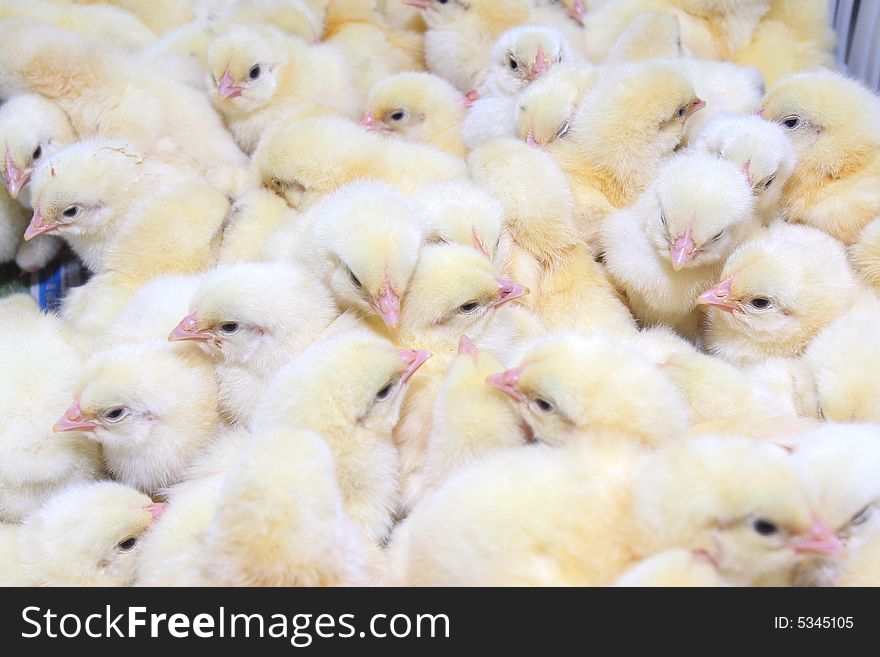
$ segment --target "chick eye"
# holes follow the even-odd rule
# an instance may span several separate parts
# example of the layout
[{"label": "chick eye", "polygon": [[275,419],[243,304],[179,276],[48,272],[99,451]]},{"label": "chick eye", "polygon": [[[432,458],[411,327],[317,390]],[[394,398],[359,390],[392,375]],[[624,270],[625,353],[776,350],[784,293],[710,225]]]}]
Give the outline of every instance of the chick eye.
[{"label": "chick eye", "polygon": [[460,314],[472,314],[480,307],[480,303],[477,301],[470,301],[461,305],[458,310]]},{"label": "chick eye", "polygon": [[394,382],[386,384],[382,389],[380,389],[377,393],[375,397],[376,401],[383,401],[389,398],[394,388]]},{"label": "chick eye", "polygon": [[279,191],[283,191],[285,186],[284,182],[277,178],[271,178],[270,184],[275,190]]},{"label": "chick eye", "polygon": [[121,551],[127,552],[132,550],[137,544],[137,539],[133,537],[130,537],[118,543],[117,548]]},{"label": "chick eye", "polygon": [[569,132],[570,128],[570,121],[564,121],[560,126],[554,137],[558,139],[563,137]]},{"label": "chick eye", "polygon": [[509,58],[509,66],[511,70],[516,71],[518,68],[518,64],[517,62],[513,57]]},{"label": "chick eye", "polygon": [[249,71],[248,76],[250,80],[255,80],[259,78],[261,74],[261,68],[259,64],[258,64],[251,67]]},{"label": "chick eye", "polygon": [[858,526],[863,524],[868,521],[872,514],[873,510],[873,505],[869,505],[864,508],[856,514],[850,522],[850,526]]},{"label": "chick eye", "polygon": [[764,190],[765,189],[769,188],[774,181],[775,179],[775,173],[774,173],[766,179],[762,186]]},{"label": "chick eye", "polygon": [[62,211],[62,216],[66,218],[75,218],[80,214],[81,210],[80,206],[76,205],[71,205]]},{"label": "chick eye", "polygon": [[351,281],[352,285],[358,289],[364,288],[361,282],[351,269],[348,269],[348,273],[350,281]]},{"label": "chick eye", "polygon": [[41,157],[42,153],[41,145],[38,145],[34,151],[32,155],[32,159],[35,161],[39,159]]},{"label": "chick eye", "polygon": [[725,231],[723,230],[722,230],[712,238],[713,243],[714,242],[717,241],[723,236]]},{"label": "chick eye", "polygon": [[684,105],[677,110],[676,115],[679,118],[684,118],[687,114],[687,112],[689,107],[688,105]]},{"label": "chick eye", "polygon": [[545,413],[549,413],[555,410],[555,406],[550,402],[542,398],[536,398],[533,400],[535,405],[540,411]]},{"label": "chick eye", "polygon": [[220,325],[219,328],[222,333],[228,334],[232,334],[236,333],[239,329],[239,323],[235,322],[225,322]]},{"label": "chick eye", "polygon": [[749,302],[752,307],[758,310],[762,310],[767,308],[771,305],[771,301],[764,297],[756,297]]},{"label": "chick eye", "polygon": [[665,213],[661,210],[660,216],[660,220],[663,227],[667,227],[667,221],[665,215]]},{"label": "chick eye", "polygon": [[389,119],[396,122],[402,121],[406,116],[406,111],[402,109],[398,109],[389,114]]},{"label": "chick eye", "polygon": [[117,422],[121,420],[128,415],[128,409],[125,407],[115,407],[110,409],[104,413],[104,419],[110,422]]},{"label": "chick eye", "polygon": [[762,536],[770,536],[775,534],[779,531],[777,525],[772,522],[765,519],[756,519],[752,525],[755,532]]},{"label": "chick eye", "polygon": [[788,130],[793,130],[799,127],[801,123],[800,117],[793,115],[783,119],[782,123]]}]

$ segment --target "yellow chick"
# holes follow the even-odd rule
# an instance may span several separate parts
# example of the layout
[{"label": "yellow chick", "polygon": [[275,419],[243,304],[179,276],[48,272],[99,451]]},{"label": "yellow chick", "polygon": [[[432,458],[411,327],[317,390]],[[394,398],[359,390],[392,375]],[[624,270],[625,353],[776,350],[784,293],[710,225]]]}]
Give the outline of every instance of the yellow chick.
[{"label": "yellow chick", "polygon": [[54,495],[22,524],[18,532],[18,544],[24,579],[18,585],[43,586],[129,586],[134,583],[141,540],[152,524],[161,517],[165,505],[153,503],[146,495],[119,483],[104,481],[73,485]]},{"label": "yellow chick", "polygon": [[793,144],[782,127],[754,116],[718,115],[705,125],[695,145],[695,149],[726,159],[742,169],[750,183],[755,200],[755,212],[765,227],[777,218],[782,190],[794,169],[796,158]]},{"label": "yellow chick", "polygon": [[80,376],[73,402],[52,428],[56,432],[84,432],[100,444],[108,471],[120,482],[151,495],[182,480],[186,468],[217,431],[220,421],[217,411],[217,388],[211,364],[198,353],[178,348],[163,341],[121,346],[93,356]]},{"label": "yellow chick", "polygon": [[[685,152],[669,159],[663,164],[656,179],[631,207],[610,215],[602,225],[601,239],[606,267],[613,281],[623,293],[634,315],[643,326],[669,325],[691,341],[699,337],[702,316],[694,301],[698,295],[716,281],[728,256],[748,235],[754,224],[752,192],[744,175],[734,164],[706,154]],[[697,183],[711,179],[711,186]]]},{"label": "yellow chick", "polygon": [[874,531],[870,539],[858,549],[853,551],[845,560],[835,584],[840,587],[877,587],[880,583],[880,571],[877,570],[880,563],[880,531]]},{"label": "yellow chick", "polygon": [[363,178],[369,178],[391,184],[405,194],[413,194],[426,185],[466,177],[466,167],[460,158],[426,145],[386,139],[366,131],[355,123],[339,118],[311,118],[292,122],[280,121],[267,129],[252,159],[252,165],[263,183],[285,199],[292,208],[303,211],[322,196],[330,193],[347,183]]},{"label": "yellow chick", "polygon": [[[346,511],[375,544],[383,543],[391,529],[400,498],[400,461],[392,440],[392,431],[400,416],[400,408],[410,379],[430,357],[430,351],[402,349],[366,331],[355,329],[314,344],[281,370],[267,390],[255,414],[254,427],[256,433],[275,427],[306,429],[321,432],[336,456],[336,471]],[[342,381],[338,376],[339,372],[347,373]]]},{"label": "yellow chick", "polygon": [[664,551],[641,561],[628,570],[616,581],[615,586],[622,587],[717,587],[726,585],[709,557],[702,553],[678,548]]},{"label": "yellow chick", "polygon": [[213,41],[207,53],[211,82],[211,98],[225,118],[230,130],[241,148],[249,153],[253,152],[267,126],[287,113],[292,104],[298,103],[322,106],[332,113],[337,112],[354,117],[360,101],[352,89],[352,77],[345,55],[332,46],[309,44],[269,26],[253,25],[232,27]]},{"label": "yellow chick", "polygon": [[278,370],[312,343],[338,314],[326,288],[310,273],[290,263],[240,263],[216,268],[203,276],[189,304],[189,312],[169,334],[169,341],[194,341],[213,359],[219,388],[219,410],[230,423],[247,424],[264,394],[268,383]]},{"label": "yellow chick", "polygon": [[854,266],[864,282],[871,286],[876,290],[880,292],[880,216],[864,228],[860,235],[858,242],[850,247],[850,256]]},{"label": "yellow chick", "polygon": [[675,14],[659,12],[646,12],[634,17],[616,38],[604,59],[607,63],[631,62],[678,57],[684,54],[679,20]]},{"label": "yellow chick", "polygon": [[536,439],[555,446],[573,442],[584,436],[609,436],[616,439],[630,439],[654,447],[686,435],[689,418],[684,399],[668,377],[655,365],[623,343],[598,334],[558,333],[539,339],[527,348],[515,367],[492,375],[486,382],[508,395],[516,404],[523,419],[530,427]]},{"label": "yellow chick", "polygon": [[198,558],[193,560],[188,584],[218,586],[362,586],[382,583],[381,552],[365,539],[361,530],[347,515],[337,479],[337,464],[332,450],[321,436],[313,432],[279,427],[267,430],[256,436],[224,478],[212,518],[196,544]]},{"label": "yellow chick", "polygon": [[273,232],[285,226],[292,226],[298,219],[296,213],[288,206],[285,200],[269,189],[261,188],[251,191],[235,201],[227,215],[217,258],[217,265],[233,264],[239,262],[255,262],[263,260],[263,251],[266,247]]},{"label": "yellow chick", "polygon": [[769,88],[761,109],[763,118],[780,124],[788,133],[798,153],[798,164],[783,189],[781,212],[785,219],[819,228],[848,244],[856,243],[862,229],[880,213],[880,130],[875,119],[880,109],[880,99],[859,83],[842,75],[828,71],[816,71],[785,76]]},{"label": "yellow chick", "polygon": [[369,92],[361,124],[369,130],[400,137],[404,140],[431,145],[458,157],[464,157],[468,153],[461,132],[468,101],[455,87],[439,76],[422,72],[403,72],[382,79],[375,83]]},{"label": "yellow chick", "polygon": [[51,435],[52,424],[63,412],[74,392],[75,380],[82,365],[81,357],[65,338],[62,321],[53,315],[42,315],[32,298],[23,295],[10,297],[0,304],[0,404],[5,422],[0,446],[0,522],[20,522],[39,507],[55,492],[70,485],[98,478],[103,471],[99,447],[82,433]]},{"label": "yellow chick", "polygon": [[710,307],[705,337],[708,350],[737,365],[755,364],[770,357],[799,357],[814,337],[827,325],[846,311],[855,302],[859,289],[842,244],[824,233],[804,226],[777,223],[770,226],[760,238],[747,242],[734,251],[725,264],[718,283],[697,298],[697,304]]},{"label": "yellow chick", "polygon": [[[170,30],[193,20],[199,14],[199,5],[207,5],[216,4],[208,0],[204,3],[197,0],[153,0],[149,3],[144,3],[140,0],[108,0],[107,4],[115,5],[132,13],[157,34],[162,34]],[[89,4],[101,2],[106,0],[72,0],[79,4]]]},{"label": "yellow chick", "polygon": [[583,19],[590,4],[595,4],[596,0],[544,0],[534,0],[531,18],[532,23],[548,25],[561,32],[566,39],[578,54],[582,56],[586,55],[585,33],[583,27]]}]

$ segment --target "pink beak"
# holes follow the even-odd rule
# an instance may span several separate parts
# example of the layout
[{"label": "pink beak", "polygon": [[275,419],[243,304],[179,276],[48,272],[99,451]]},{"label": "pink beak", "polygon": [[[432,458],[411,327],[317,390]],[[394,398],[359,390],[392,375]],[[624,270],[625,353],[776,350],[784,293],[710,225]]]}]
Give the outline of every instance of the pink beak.
[{"label": "pink beak", "polygon": [[537,140],[535,132],[533,126],[530,126],[527,135],[526,142],[529,146],[536,147],[540,147],[541,145],[539,141]]},{"label": "pink beak", "polygon": [[384,290],[374,303],[375,308],[385,324],[390,329],[395,329],[398,325],[400,317],[400,298],[394,291],[391,286],[390,282],[386,282],[386,286]]},{"label": "pink beak", "polygon": [[491,375],[487,378],[486,383],[506,394],[515,400],[521,402],[526,402],[526,397],[517,388],[518,383],[522,372],[522,367],[507,370],[507,371]]},{"label": "pink beak", "polygon": [[17,199],[22,188],[30,181],[31,171],[23,171],[16,166],[8,151],[5,158],[5,178],[7,190],[13,199]]},{"label": "pink beak", "polygon": [[184,317],[168,336],[168,342],[179,341],[188,341],[207,342],[215,338],[212,334],[198,331],[197,311],[193,311]]},{"label": "pink beak", "polygon": [[806,535],[792,539],[790,545],[798,553],[814,554],[828,556],[833,556],[842,554],[845,548],[839,538],[821,518],[814,516],[812,525]]},{"label": "pink beak", "polygon": [[706,106],[706,102],[699,98],[695,98],[688,109],[685,116],[689,116],[693,114]]},{"label": "pink beak", "polygon": [[764,112],[763,108],[760,108],[756,113],[757,116],[763,119],[764,117]]},{"label": "pink beak", "polygon": [[478,100],[479,96],[478,92],[475,90],[471,90],[464,95],[461,101],[461,103],[465,108],[469,108]]},{"label": "pink beak", "polygon": [[154,522],[158,521],[164,514],[167,509],[167,503],[160,502],[156,503],[152,503],[145,508],[151,514],[153,523]]},{"label": "pink beak", "polygon": [[81,431],[84,432],[94,431],[97,425],[94,421],[87,420],[84,416],[80,407],[79,400],[75,400],[69,408],[64,414],[53,426],[53,432]]},{"label": "pink beak", "polygon": [[493,303],[493,307],[498,307],[511,301],[529,294],[529,289],[526,287],[507,279],[495,278],[499,286],[499,298]]},{"label": "pink beak", "polygon": [[374,131],[387,130],[375,117],[371,111],[364,112],[364,114],[360,122],[363,127],[369,131]]},{"label": "pink beak", "polygon": [[429,6],[429,2],[426,0],[402,0],[403,4],[415,7],[421,10],[426,10]]},{"label": "pink beak", "polygon": [[692,231],[692,226],[688,226],[684,235],[678,237],[670,247],[670,252],[673,269],[678,272],[691,261],[696,252],[696,247],[693,240]]},{"label": "pink beak", "polygon": [[230,73],[228,67],[219,81],[219,95],[224,99],[231,99],[242,95],[242,91],[241,87],[237,86]]},{"label": "pink beak", "polygon": [[478,354],[478,349],[471,339],[466,335],[462,335],[459,342],[458,351],[458,355],[466,354],[474,358],[476,358]]},{"label": "pink beak", "polygon": [[475,229],[472,229],[472,241],[474,248],[475,248],[487,257],[491,259],[491,257],[477,233]]},{"label": "pink beak", "polygon": [[543,46],[539,45],[538,47],[536,56],[527,79],[531,82],[550,70],[551,64],[546,58]]},{"label": "pink beak", "polygon": [[34,214],[23,236],[24,241],[28,241],[41,234],[56,230],[60,227],[56,224],[46,224],[38,206],[34,210]]},{"label": "pink beak", "polygon": [[402,384],[406,384],[420,367],[432,356],[432,352],[425,350],[419,350],[403,349],[398,352],[400,356],[406,364],[407,368],[401,380]]},{"label": "pink beak", "polygon": [[738,304],[732,300],[732,278],[728,278],[702,294],[698,298],[696,302],[699,305],[705,305],[719,308],[727,312],[732,312],[740,309]]},{"label": "pink beak", "polygon": [[571,8],[570,8],[568,13],[570,17],[581,25],[583,25],[583,22],[586,11],[585,7],[582,0],[575,0],[575,2]]}]

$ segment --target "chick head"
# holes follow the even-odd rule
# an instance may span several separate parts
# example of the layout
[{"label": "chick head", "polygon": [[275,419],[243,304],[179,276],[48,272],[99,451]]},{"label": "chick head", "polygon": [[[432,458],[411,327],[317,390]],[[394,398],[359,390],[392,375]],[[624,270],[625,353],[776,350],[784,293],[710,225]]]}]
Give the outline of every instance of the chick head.
[{"label": "chick head", "polygon": [[106,229],[104,225],[117,215],[132,184],[140,175],[139,169],[144,161],[143,155],[125,144],[100,140],[90,140],[75,143],[43,162],[34,172],[31,182],[31,199],[34,215],[24,235],[25,240],[53,231],[71,235],[96,234]]},{"label": "chick head", "polygon": [[129,586],[134,584],[140,540],[164,509],[164,504],[154,504],[146,495],[119,483],[105,481],[71,486],[52,497],[23,523],[20,546],[27,557],[28,570],[39,583],[58,586]]},{"label": "chick head", "polygon": [[503,205],[494,197],[468,180],[439,183],[423,189],[418,196],[418,201],[423,209],[426,226],[426,238],[429,243],[459,244],[473,247],[497,265],[502,265],[501,259],[505,254],[502,242],[504,215]]},{"label": "chick head", "polygon": [[771,212],[776,208],[784,185],[794,170],[796,159],[794,147],[784,128],[778,125],[754,116],[718,115],[707,124],[700,135],[697,147],[701,150],[725,159],[739,167],[746,176],[756,199],[757,208],[763,212]]},{"label": "chick head", "polygon": [[273,97],[279,82],[278,77],[285,60],[282,42],[284,38],[292,39],[296,37],[284,36],[268,26],[234,26],[214,40],[208,49],[207,60],[211,77],[210,88],[216,90],[216,98],[212,97],[223,112],[231,114],[251,112],[267,104]]},{"label": "chick head", "polygon": [[352,431],[359,429],[390,434],[399,417],[405,390],[412,376],[431,356],[430,352],[396,347],[393,343],[365,330],[353,330],[313,344],[281,370],[267,392],[267,402],[256,411],[255,427],[267,427],[282,422],[289,426],[319,431],[329,439],[349,438]]},{"label": "chick head", "polygon": [[58,105],[37,94],[22,94],[8,99],[0,108],[0,154],[4,158],[0,167],[8,192],[12,198],[17,198],[22,189],[28,184],[36,167],[75,140],[76,136],[68,116]]},{"label": "chick head", "polygon": [[441,77],[423,72],[402,72],[380,80],[371,89],[361,123],[368,130],[395,134],[406,140],[417,142],[426,142],[437,134],[457,127],[464,119],[466,100],[456,88]]},{"label": "chick head", "polygon": [[549,71],[557,64],[574,60],[573,51],[563,35],[551,27],[543,25],[521,25],[508,30],[501,35],[492,47],[490,63],[486,72],[486,84],[493,96],[512,96]]},{"label": "chick head", "polygon": [[687,267],[695,268],[724,261],[730,253],[745,237],[748,230],[752,227],[753,197],[747,181],[738,168],[731,163],[706,154],[684,152],[671,158],[663,164],[653,187],[647,194],[655,196],[659,212],[646,218],[645,231],[660,258],[669,262],[675,271]]},{"label": "chick head", "polygon": [[[817,230],[802,226],[776,223],[761,238],[744,243],[731,254],[724,266],[719,283],[699,296],[696,304],[710,307],[710,324],[723,328],[726,334],[757,349],[762,355],[793,356],[799,355],[809,340],[850,305],[857,288],[843,245],[837,240]],[[721,346],[713,344],[711,349],[722,350]]]},{"label": "chick head", "polygon": [[798,151],[798,171],[804,168],[817,175],[838,177],[865,165],[880,147],[880,130],[876,118],[880,111],[880,100],[859,82],[830,71],[815,71],[785,76],[772,85],[765,96],[761,109],[762,118],[778,123],[785,129]]},{"label": "chick head", "polygon": [[257,368],[270,368],[278,364],[271,361],[275,353],[270,347],[298,342],[304,346],[336,316],[336,309],[325,288],[316,277],[298,266],[286,262],[245,263],[217,267],[205,274],[194,293],[189,312],[169,335],[170,341],[195,341],[210,354],[221,357],[226,364],[247,365]]},{"label": "chick head", "polygon": [[425,339],[430,335],[437,338],[452,350],[461,335],[470,332],[478,334],[492,318],[494,311],[509,302],[528,294],[527,288],[496,273],[493,264],[474,248],[455,244],[433,244],[424,246],[407,293],[401,316],[401,332]]},{"label": "chick head", "polygon": [[105,446],[136,451],[160,439],[159,432],[203,434],[216,423],[217,388],[210,365],[201,361],[197,354],[183,351],[165,342],[156,341],[115,347],[92,357],[84,369],[73,404],[53,426],[55,432],[73,431],[84,432]]},{"label": "chick head", "polygon": [[484,4],[487,0],[402,0],[403,3],[421,10],[425,21],[429,28],[451,23],[461,19],[470,8],[472,4]]},{"label": "chick head", "polygon": [[785,449],[770,443],[734,437],[705,437],[669,445],[656,452],[639,477],[635,498],[635,516],[653,551],[675,548],[685,548],[706,553],[726,579],[737,584],[752,585],[763,579],[786,572],[804,559],[816,554],[834,555],[842,552],[842,545],[828,525],[813,509],[808,486],[792,457]]},{"label": "chick head", "polygon": [[685,404],[674,384],[659,368],[627,345],[604,336],[560,333],[540,339],[526,349],[517,367],[489,376],[487,383],[506,393],[516,403],[523,418],[539,440],[556,445],[563,444],[584,435],[626,437],[651,445],[657,445],[687,434],[688,416]]},{"label": "chick head", "polygon": [[564,138],[569,132],[572,117],[584,95],[595,80],[595,72],[584,65],[569,65],[563,64],[552,68],[547,74],[536,80],[518,95],[515,110],[515,129],[518,137],[533,146],[544,147]]}]

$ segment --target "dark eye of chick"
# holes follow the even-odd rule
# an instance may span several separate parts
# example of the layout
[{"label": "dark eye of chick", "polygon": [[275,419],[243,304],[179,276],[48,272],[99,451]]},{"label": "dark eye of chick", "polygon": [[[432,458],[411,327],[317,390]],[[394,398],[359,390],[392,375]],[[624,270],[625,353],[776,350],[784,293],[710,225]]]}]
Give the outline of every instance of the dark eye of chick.
[{"label": "dark eye of chick", "polygon": [[42,150],[40,145],[38,145],[34,151],[32,157],[32,159],[36,161],[36,160],[40,158],[42,154]]},{"label": "dark eye of chick", "polygon": [[378,391],[375,398],[378,401],[383,401],[387,399],[391,394],[394,388],[394,384],[395,383],[391,382]]},{"label": "dark eye of chick", "polygon": [[62,215],[67,218],[71,218],[76,217],[79,212],[80,208],[74,205],[75,206],[70,206],[63,211]]},{"label": "dark eye of chick", "polygon": [[864,524],[871,517],[873,510],[873,505],[868,505],[856,514],[850,522],[850,526],[856,526]]},{"label": "dark eye of chick", "polygon": [[248,75],[251,80],[255,80],[259,78],[261,74],[261,69],[260,65],[254,65],[249,71]]},{"label": "dark eye of chick", "polygon": [[543,412],[548,413],[553,411],[555,407],[552,403],[544,399],[540,398],[535,398],[534,402],[538,409]]},{"label": "dark eye of chick", "polygon": [[470,301],[458,307],[459,313],[464,314],[470,314],[476,311],[480,307],[480,303],[477,301]]},{"label": "dark eye of chick", "polygon": [[564,121],[560,126],[555,135],[555,138],[559,139],[564,137],[568,133],[570,129],[570,125],[569,121]]},{"label": "dark eye of chick", "polygon": [[764,190],[765,189],[769,188],[772,183],[774,182],[775,178],[775,174],[774,174],[769,177],[768,177],[763,186]]},{"label": "dark eye of chick", "polygon": [[790,116],[783,119],[782,124],[788,129],[792,130],[797,128],[801,123],[800,117],[794,116]]},{"label": "dark eye of chick", "polygon": [[724,230],[722,230],[717,234],[712,238],[713,243],[714,242],[717,241],[723,236],[724,232]]},{"label": "dark eye of chick", "polygon": [[109,410],[105,413],[104,417],[111,422],[121,420],[126,413],[125,407],[117,407]]},{"label": "dark eye of chick", "polygon": [[240,325],[236,322],[224,322],[219,327],[222,332],[228,334],[232,334],[238,331]]},{"label": "dark eye of chick", "polygon": [[680,107],[676,113],[677,118],[683,118],[686,116],[688,109],[688,105],[687,105]]},{"label": "dark eye of chick", "polygon": [[362,289],[362,284],[361,282],[351,269],[348,269],[348,273],[351,283],[358,289]]},{"label": "dark eye of chick", "polygon": [[775,534],[779,531],[777,525],[772,522],[765,519],[756,519],[753,524],[753,528],[760,536],[770,536]]},{"label": "dark eye of chick", "polygon": [[667,225],[667,221],[665,215],[663,211],[661,211],[660,216],[661,223],[665,228]]},{"label": "dark eye of chick", "polygon": [[513,58],[511,57],[509,60],[509,66],[511,70],[515,71],[518,69],[518,65],[517,61]]},{"label": "dark eye of chick", "polygon": [[119,550],[124,551],[130,551],[135,547],[137,543],[137,538],[131,537],[120,542],[117,546]]},{"label": "dark eye of chick", "polygon": [[406,115],[406,111],[399,109],[392,112],[389,116],[390,120],[395,121],[400,121],[404,119]]},{"label": "dark eye of chick", "polygon": [[756,309],[761,310],[768,308],[771,304],[770,300],[766,298],[762,297],[756,297],[751,300],[750,303],[751,306]]}]

